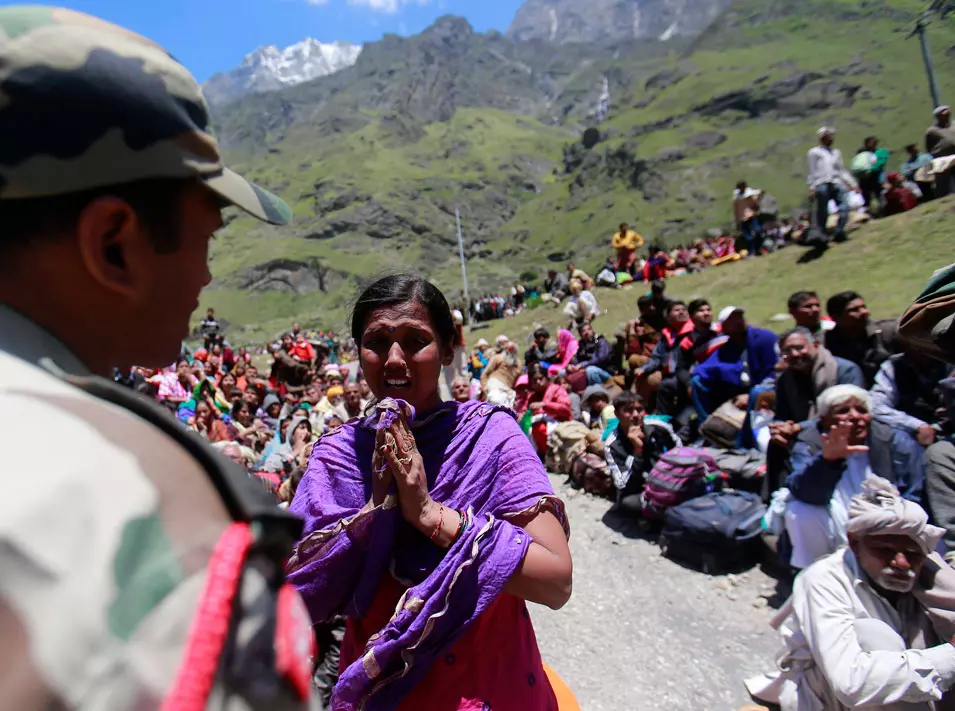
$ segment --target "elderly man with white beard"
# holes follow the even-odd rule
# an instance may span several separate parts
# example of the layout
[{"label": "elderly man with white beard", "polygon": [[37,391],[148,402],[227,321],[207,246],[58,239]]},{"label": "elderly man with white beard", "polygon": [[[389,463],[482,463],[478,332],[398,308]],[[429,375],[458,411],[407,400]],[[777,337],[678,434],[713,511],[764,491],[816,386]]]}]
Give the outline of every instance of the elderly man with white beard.
[{"label": "elderly man with white beard", "polygon": [[516,344],[505,338],[502,342],[499,338],[499,352],[492,356],[484,370],[481,377],[481,385],[486,401],[492,404],[513,408],[516,397],[515,384],[524,369],[518,358],[518,350]]},{"label": "elderly man with white beard", "polygon": [[847,530],[849,545],[817,561],[797,577],[792,597],[774,621],[784,644],[775,675],[748,680],[745,684],[755,699],[780,705],[782,711],[837,711],[860,708],[899,711],[932,711],[948,707],[951,699],[942,697],[955,682],[955,647],[951,642],[955,627],[955,573],[934,552],[944,530],[929,524],[923,508],[902,498],[892,483],[871,475],[850,503]]}]

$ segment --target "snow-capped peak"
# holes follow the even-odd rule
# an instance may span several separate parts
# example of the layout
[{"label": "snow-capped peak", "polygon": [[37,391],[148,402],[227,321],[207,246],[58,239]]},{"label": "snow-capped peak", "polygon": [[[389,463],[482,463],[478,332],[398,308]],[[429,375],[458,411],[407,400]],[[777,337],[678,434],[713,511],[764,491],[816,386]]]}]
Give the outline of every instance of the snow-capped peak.
[{"label": "snow-capped peak", "polygon": [[341,42],[323,43],[313,38],[307,38],[282,50],[274,45],[263,46],[246,55],[240,65],[231,71],[215,75],[203,87],[207,100],[217,104],[228,103],[248,94],[268,91],[297,84],[331,74],[354,65],[362,50],[362,46]]},{"label": "snow-capped peak", "polygon": [[247,55],[238,69],[252,69],[258,71],[266,71],[282,84],[291,85],[333,73],[354,64],[363,48],[359,45],[352,45],[344,42],[322,43],[312,38],[308,38],[283,50],[273,45],[265,46]]}]

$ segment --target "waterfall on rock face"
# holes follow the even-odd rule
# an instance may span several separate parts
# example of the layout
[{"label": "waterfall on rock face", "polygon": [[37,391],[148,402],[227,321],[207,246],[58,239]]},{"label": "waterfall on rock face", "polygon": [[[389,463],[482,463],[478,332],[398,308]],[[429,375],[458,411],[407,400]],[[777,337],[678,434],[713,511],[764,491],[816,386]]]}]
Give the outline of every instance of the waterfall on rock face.
[{"label": "waterfall on rock face", "polygon": [[597,123],[601,123],[604,119],[609,111],[611,98],[608,79],[605,75],[602,80],[602,91],[598,103],[596,114]]}]

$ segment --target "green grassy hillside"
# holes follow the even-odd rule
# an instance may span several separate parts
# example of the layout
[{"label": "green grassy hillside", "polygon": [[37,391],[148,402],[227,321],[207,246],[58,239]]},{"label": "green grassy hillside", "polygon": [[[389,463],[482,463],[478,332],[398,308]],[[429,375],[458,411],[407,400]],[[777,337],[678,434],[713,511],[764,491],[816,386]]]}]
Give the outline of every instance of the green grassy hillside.
[{"label": "green grassy hillside", "polygon": [[[527,269],[540,273],[571,258],[590,270],[605,258],[614,225],[625,219],[649,238],[673,244],[694,239],[708,228],[729,226],[731,188],[740,177],[776,196],[784,213],[805,207],[805,155],[820,124],[839,127],[838,144],[849,158],[866,134],[880,136],[898,166],[904,144],[920,140],[932,110],[917,41],[904,39],[923,3],[913,0],[740,0],[692,45],[652,45],[643,50],[514,44],[498,35],[471,35],[457,22],[445,21],[436,32],[407,40],[389,38],[346,73],[228,106],[220,133],[236,168],[286,198],[295,209],[296,223],[279,231],[236,216],[213,246],[213,284],[202,298],[230,322],[247,325],[239,339],[261,339],[294,321],[336,328],[360,285],[380,272],[414,268],[435,280],[451,297],[461,288],[453,210],[461,208],[472,294],[499,290]],[[876,274],[863,274],[846,259],[835,273],[826,271],[852,246],[836,248],[821,261],[794,269],[795,251],[682,281],[693,290],[697,279],[712,280],[713,299],[731,295],[734,288],[763,290],[754,275],[777,264],[779,276],[827,286],[836,273],[857,281],[875,306],[902,291],[900,249],[871,255],[871,264],[888,260]],[[930,38],[943,97],[955,91],[955,31],[948,20],[931,25]],[[600,76],[609,78],[612,100],[597,145],[585,150],[579,138],[600,92]],[[932,221],[935,208],[919,219]],[[881,225],[862,234],[881,234]]]},{"label": "green grassy hillside", "polygon": [[[835,244],[818,259],[808,263],[798,263],[807,250],[793,245],[774,254],[721,266],[696,274],[668,280],[667,292],[671,297],[686,300],[706,297],[717,311],[728,305],[745,307],[749,324],[780,332],[793,324],[787,315],[786,300],[796,290],[816,290],[825,306],[826,298],[841,291],[855,290],[864,296],[874,318],[896,318],[913,302],[935,270],[955,261],[951,243],[951,222],[955,214],[955,198],[945,198],[905,214],[863,225],[846,244]],[[522,344],[529,342],[533,330],[543,325],[553,333],[568,324],[560,309],[544,306],[525,312],[512,319],[491,322],[488,328],[472,331],[469,342],[503,333]],[[597,330],[609,337],[637,315],[636,300],[646,289],[641,283],[616,290],[595,290],[601,309],[607,311],[595,323]]]}]

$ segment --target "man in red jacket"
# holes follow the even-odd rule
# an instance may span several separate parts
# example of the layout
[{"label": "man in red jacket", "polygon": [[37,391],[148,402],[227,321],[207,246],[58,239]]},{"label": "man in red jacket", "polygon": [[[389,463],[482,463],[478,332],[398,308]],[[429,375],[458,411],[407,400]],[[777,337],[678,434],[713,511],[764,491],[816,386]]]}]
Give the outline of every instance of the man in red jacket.
[{"label": "man in red jacket", "polygon": [[636,371],[637,378],[659,371],[663,374],[657,394],[656,410],[660,414],[674,416],[688,403],[688,395],[689,371],[685,378],[681,378],[681,342],[694,331],[695,326],[689,315],[686,304],[681,301],[675,301],[670,304],[667,314],[668,324],[661,332],[661,337],[647,364]]}]

